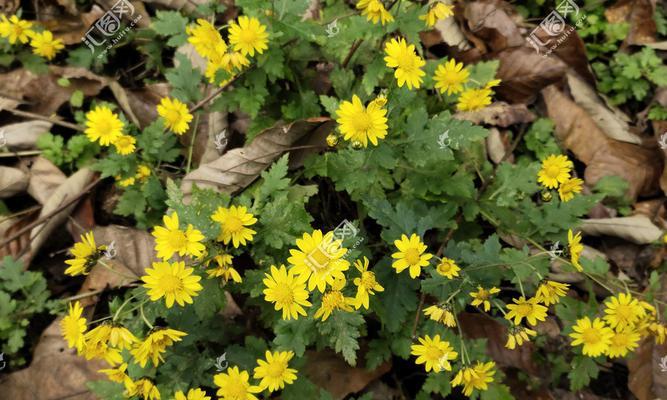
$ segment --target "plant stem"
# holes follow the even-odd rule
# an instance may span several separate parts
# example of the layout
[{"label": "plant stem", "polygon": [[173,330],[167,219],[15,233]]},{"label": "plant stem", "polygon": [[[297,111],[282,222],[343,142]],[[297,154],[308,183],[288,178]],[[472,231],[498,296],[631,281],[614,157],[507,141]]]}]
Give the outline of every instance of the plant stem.
[{"label": "plant stem", "polygon": [[143,303],[142,303],[139,308],[141,317],[144,322],[150,329],[154,329],[154,327],[148,320],[145,315],[143,305],[145,304]]},{"label": "plant stem", "polygon": [[195,120],[193,125],[191,141],[188,150],[188,156],[186,168],[186,174],[190,172],[191,165],[194,145],[197,134],[197,130],[200,114],[198,113],[196,114],[195,115]]}]

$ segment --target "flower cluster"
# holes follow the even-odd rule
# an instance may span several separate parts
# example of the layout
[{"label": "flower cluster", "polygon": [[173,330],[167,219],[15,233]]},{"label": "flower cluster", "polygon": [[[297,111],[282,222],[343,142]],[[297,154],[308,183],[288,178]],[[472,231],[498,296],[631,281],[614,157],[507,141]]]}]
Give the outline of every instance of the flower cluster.
[{"label": "flower cluster", "polygon": [[0,18],[0,37],[7,39],[10,44],[14,45],[18,43],[22,44],[29,43],[32,48],[32,52],[37,55],[45,58],[51,61],[61,49],[65,48],[63,42],[59,39],[54,38],[53,33],[44,29],[37,31],[33,29],[33,22],[24,20],[15,15],[8,18],[3,14]]},{"label": "flower cluster", "polygon": [[561,201],[566,202],[572,200],[577,193],[581,193],[583,184],[583,180],[575,177],[571,177],[571,172],[574,164],[565,155],[551,155],[542,161],[541,169],[538,173],[538,181],[546,190],[551,189],[558,189],[559,196]]}]

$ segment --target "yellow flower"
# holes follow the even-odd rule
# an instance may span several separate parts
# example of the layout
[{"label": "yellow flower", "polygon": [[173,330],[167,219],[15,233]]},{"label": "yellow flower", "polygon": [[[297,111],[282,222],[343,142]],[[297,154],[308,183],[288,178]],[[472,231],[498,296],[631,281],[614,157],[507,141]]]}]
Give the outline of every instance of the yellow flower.
[{"label": "yellow flower", "polygon": [[648,328],[649,332],[655,336],[655,342],[658,344],[662,344],[664,343],[667,336],[667,327],[657,322],[653,322],[649,324]]},{"label": "yellow flower", "polygon": [[69,303],[69,310],[68,315],[63,318],[61,322],[61,330],[64,338],[67,342],[69,348],[75,348],[80,352],[84,349],[84,334],[86,330],[86,319],[81,316],[83,311],[83,309],[78,301],[73,303]]},{"label": "yellow flower", "polygon": [[218,70],[223,70],[232,75],[227,79],[219,83],[220,87],[226,85],[235,74],[243,69],[243,67],[247,66],[251,63],[246,56],[239,52],[231,51],[220,52],[222,53],[208,61],[205,75],[208,79],[210,83],[215,83]]},{"label": "yellow flower", "polygon": [[372,21],[375,25],[379,21],[383,25],[394,20],[393,16],[386,9],[380,0],[361,0],[357,3],[356,8],[361,11],[361,15],[366,16],[368,21]]},{"label": "yellow flower", "polygon": [[96,246],[94,236],[91,231],[80,236],[81,241],[74,244],[73,248],[69,252],[75,257],[64,262],[70,266],[65,270],[65,274],[72,276],[83,275],[87,275],[92,267],[96,265],[100,257],[102,251],[106,250],[106,246]]},{"label": "yellow flower", "polygon": [[459,276],[459,272],[461,269],[454,260],[444,257],[440,261],[436,267],[436,271],[441,275],[447,277],[448,279],[452,279]]},{"label": "yellow flower", "polygon": [[128,365],[127,363],[121,363],[118,367],[109,369],[102,369],[97,372],[105,374],[109,380],[113,382],[121,383],[132,382],[126,372]]},{"label": "yellow flower", "polygon": [[337,116],[337,122],[345,140],[359,142],[366,148],[369,140],[374,145],[378,145],[378,139],[384,139],[387,133],[387,110],[381,107],[379,102],[371,101],[366,108],[358,97],[353,94],[352,102],[346,101],[342,102],[336,112]]},{"label": "yellow flower", "polygon": [[135,177],[129,177],[125,179],[120,179],[119,175],[118,177],[115,178],[118,180],[118,184],[122,187],[127,187],[135,184],[136,181]]},{"label": "yellow flower", "polygon": [[182,306],[193,303],[193,299],[203,288],[200,284],[201,277],[194,274],[194,268],[186,268],[184,261],[171,263],[165,262],[155,262],[152,264],[153,268],[146,268],[147,274],[140,279],[146,284],[143,285],[148,291],[151,301],[156,301],[164,297],[165,299],[167,308],[171,308],[175,302]]},{"label": "yellow flower", "polygon": [[243,206],[232,206],[229,208],[219,207],[212,216],[212,220],[221,224],[221,230],[217,240],[227,244],[231,241],[234,247],[237,248],[241,245],[246,245],[246,241],[253,241],[253,235],[257,232],[247,227],[253,225],[258,221],[252,214],[247,212],[247,208]]},{"label": "yellow flower", "polygon": [[421,57],[416,54],[415,46],[411,44],[409,46],[403,38],[398,39],[393,38],[385,46],[386,57],[384,59],[388,67],[392,68],[396,68],[394,75],[397,80],[398,86],[401,87],[406,83],[410,90],[414,87],[418,89],[422,81],[422,77],[426,73],[420,68],[425,65],[425,61]]},{"label": "yellow flower", "polygon": [[168,328],[154,328],[151,332],[144,340],[144,341],[135,345],[131,352],[137,363],[143,368],[150,359],[155,367],[157,367],[159,363],[164,361],[162,354],[166,352],[166,348],[181,340],[187,333]]},{"label": "yellow flower", "polygon": [[268,47],[268,34],[265,26],[261,24],[257,18],[244,16],[240,16],[237,22],[231,23],[229,29],[229,41],[235,50],[245,55],[254,56],[255,52],[262,54]]},{"label": "yellow flower", "polygon": [[337,280],[332,286],[334,288],[323,295],[321,305],[314,315],[315,318],[319,318],[325,322],[334,310],[341,310],[349,312],[352,311],[351,305],[354,303],[354,299],[345,297],[342,292],[342,290],[345,285],[345,278]]},{"label": "yellow flower", "polygon": [[171,216],[167,215],[163,216],[164,227],[160,226],[155,226],[152,234],[156,239],[156,246],[157,256],[165,260],[170,259],[175,252],[182,256],[187,255],[195,257],[200,257],[203,253],[206,247],[200,242],[204,239],[204,235],[189,224],[185,232],[179,229],[179,219],[178,215],[175,211]]},{"label": "yellow flower", "polygon": [[291,271],[298,275],[305,276],[308,280],[308,290],[311,291],[317,288],[320,292],[324,293],[327,284],[333,286],[336,280],[345,280],[343,272],[348,270],[350,265],[348,261],[342,258],[348,250],[341,245],[341,240],[334,240],[333,232],[329,232],[323,235],[320,230],[314,230],[312,234],[304,233],[302,238],[296,239],[296,244],[299,249],[290,249],[291,256],[287,260],[292,266]]},{"label": "yellow flower", "polygon": [[111,329],[111,324],[107,323],[103,323],[86,333],[85,338],[86,343],[97,342],[107,344],[110,335]]},{"label": "yellow flower", "polygon": [[296,276],[292,270],[287,271],[284,265],[281,265],[279,269],[272,265],[271,268],[271,274],[265,273],[265,278],[263,282],[266,287],[263,291],[266,301],[275,303],[274,308],[278,311],[282,310],[282,319],[298,319],[299,314],[305,316],[307,315],[303,307],[310,307],[311,303],[308,301],[309,293],[306,289],[306,282],[308,278],[305,274]]},{"label": "yellow flower", "polygon": [[392,258],[396,259],[391,266],[399,273],[408,268],[410,276],[413,279],[417,278],[421,273],[421,268],[429,265],[429,261],[433,256],[429,253],[425,253],[427,247],[416,234],[412,234],[410,238],[403,234],[400,240],[395,240],[394,245],[399,251],[392,254]]},{"label": "yellow flower", "polygon": [[88,336],[81,354],[85,357],[86,360],[97,359],[105,360],[110,365],[114,366],[122,363],[123,359],[122,355],[120,354],[120,350],[109,347],[106,341],[100,340],[96,337],[91,337],[89,341]]},{"label": "yellow flower", "polygon": [[2,14],[0,25],[0,36],[8,39],[10,44],[14,44],[18,41],[22,43],[27,43],[29,39],[35,33],[30,29],[32,26],[32,22],[20,19],[15,15],[13,15],[8,19]]},{"label": "yellow flower", "polygon": [[297,378],[296,373],[298,372],[296,369],[288,368],[288,364],[295,354],[291,351],[275,352],[266,351],[265,355],[266,361],[261,359],[257,360],[258,365],[254,370],[253,378],[260,380],[259,386],[262,390],[267,389],[271,392],[277,391],[284,388],[286,384],[292,384]]},{"label": "yellow flower", "polygon": [[481,109],[491,104],[491,100],[492,90],[485,88],[481,88],[479,89],[467,89],[463,91],[459,97],[457,105],[457,111],[473,111]]},{"label": "yellow flower", "polygon": [[124,124],[117,115],[113,113],[109,107],[105,106],[97,106],[86,114],[86,127],[85,134],[91,142],[99,141],[100,145],[108,146],[117,140],[122,134]]},{"label": "yellow flower", "polygon": [[357,286],[357,292],[353,304],[356,310],[362,307],[369,309],[369,296],[375,295],[375,292],[382,292],[385,290],[376,280],[374,272],[368,270],[369,262],[368,258],[364,256],[362,261],[357,259],[354,264],[357,270],[361,273],[360,277],[354,279],[353,283]]},{"label": "yellow flower", "polygon": [[573,346],[583,345],[582,353],[585,355],[596,357],[606,352],[611,342],[613,331],[599,318],[595,318],[592,322],[587,316],[576,321],[578,322],[572,328],[574,332],[568,335],[575,340],[570,344]]},{"label": "yellow flower", "polygon": [[486,363],[479,362],[473,367],[467,367],[460,370],[451,382],[452,386],[464,386],[463,393],[467,396],[471,396],[471,395],[475,389],[483,391],[488,389],[488,383],[493,382],[493,376],[495,372],[494,368],[495,364],[494,362],[488,362]]},{"label": "yellow flower", "polygon": [[133,153],[135,150],[135,146],[136,140],[133,136],[127,135],[122,135],[113,141],[113,144],[118,154],[123,155],[127,155]]},{"label": "yellow flower", "polygon": [[605,315],[603,318],[610,327],[619,330],[633,326],[646,314],[646,310],[640,305],[637,299],[632,298],[631,293],[619,293],[617,296],[608,298],[608,299],[605,303]]},{"label": "yellow flower", "polygon": [[551,304],[556,304],[560,301],[560,297],[565,296],[570,285],[566,284],[548,280],[543,280],[538,287],[536,292],[535,299],[540,302],[547,306]]},{"label": "yellow flower", "polygon": [[538,173],[538,183],[542,184],[545,188],[550,189],[557,188],[559,184],[566,182],[570,179],[570,172],[573,167],[573,163],[564,155],[551,155],[542,161],[541,169]]},{"label": "yellow flower", "polygon": [[64,48],[63,42],[59,39],[54,39],[53,34],[49,31],[44,31],[40,33],[33,33],[31,36],[30,46],[33,47],[33,53],[40,56],[44,57],[49,60],[53,59],[58,52]]},{"label": "yellow flower", "polygon": [[181,391],[176,392],[174,400],[211,400],[211,397],[207,396],[203,390],[197,388],[195,389],[190,389],[187,394],[187,396]]},{"label": "yellow flower", "polygon": [[564,202],[567,202],[574,198],[574,195],[582,191],[583,180],[576,178],[570,178],[562,183],[558,189],[560,199]]},{"label": "yellow flower", "polygon": [[456,327],[456,320],[453,312],[452,311],[451,306],[447,305],[440,306],[436,305],[428,307],[424,310],[424,314],[430,317],[430,319],[437,322],[441,322],[445,325],[449,327]]},{"label": "yellow flower", "polygon": [[134,344],[139,341],[129,330],[121,325],[117,324],[112,324],[110,330],[108,339],[108,343],[113,347],[120,349],[131,349]]},{"label": "yellow flower", "polygon": [[157,111],[160,116],[164,118],[167,128],[176,134],[181,135],[188,130],[190,122],[193,118],[186,105],[177,99],[171,99],[165,96],[157,107]]},{"label": "yellow flower", "polygon": [[474,306],[478,306],[483,305],[484,312],[488,312],[490,309],[490,305],[491,305],[489,300],[491,296],[500,292],[500,289],[493,287],[488,290],[485,289],[480,286],[477,287],[478,291],[476,292],[470,292],[470,296],[472,296],[474,300],[470,303]]},{"label": "yellow flower", "polygon": [[148,378],[141,378],[135,382],[131,382],[131,381],[126,384],[127,392],[127,397],[140,396],[145,400],[159,400],[161,399],[159,391],[153,382],[153,381]]},{"label": "yellow flower", "polygon": [[419,17],[420,20],[424,20],[428,27],[433,27],[438,20],[444,19],[454,15],[453,10],[453,6],[449,5],[436,1],[430,5],[427,14],[421,15]]},{"label": "yellow flower", "polygon": [[188,42],[192,44],[197,52],[204,58],[213,58],[220,52],[225,52],[227,48],[226,44],[217,29],[209,22],[203,19],[197,19],[197,25],[191,25],[186,28],[186,33],[188,36]]},{"label": "yellow flower", "polygon": [[638,343],[640,339],[640,334],[629,328],[618,330],[613,333],[606,354],[610,357],[625,357],[629,352],[633,352],[638,346]]},{"label": "yellow flower", "polygon": [[568,246],[570,257],[571,262],[578,271],[582,273],[583,268],[579,262],[580,256],[584,249],[584,247],[581,243],[581,236],[580,232],[573,234],[572,230],[568,230]]},{"label": "yellow flower", "polygon": [[508,339],[505,345],[506,348],[512,350],[518,346],[522,346],[524,342],[529,342],[531,337],[535,337],[537,332],[531,329],[520,326],[513,325],[509,330],[508,335]]},{"label": "yellow flower", "polygon": [[523,295],[518,298],[513,299],[514,304],[508,304],[507,307],[509,311],[505,316],[506,319],[511,320],[514,318],[514,324],[518,326],[525,317],[529,325],[536,325],[538,321],[545,321],[547,312],[547,307],[539,304],[537,298],[534,297],[526,300]]},{"label": "yellow flower", "polygon": [[214,261],[217,265],[217,267],[206,271],[209,278],[219,277],[223,278],[225,282],[228,282],[230,279],[237,283],[241,283],[242,279],[239,273],[233,268],[232,263],[232,255],[222,253],[215,256],[212,261]]},{"label": "yellow flower", "polygon": [[468,81],[469,71],[467,68],[463,68],[463,63],[456,63],[456,60],[452,58],[447,62],[439,65],[434,74],[435,88],[439,90],[440,93],[444,93],[451,94],[463,91],[463,85]]},{"label": "yellow flower", "polygon": [[451,371],[451,366],[450,361],[455,359],[459,355],[451,346],[449,342],[445,341],[441,341],[440,336],[436,334],[432,339],[428,334],[423,337],[418,338],[419,344],[411,345],[411,354],[417,356],[416,364],[425,364],[426,373],[432,370],[437,373],[443,370]]},{"label": "yellow flower", "polygon": [[234,366],[229,368],[225,373],[216,374],[214,377],[214,384],[220,388],[217,392],[217,395],[223,400],[257,400],[257,397],[252,393],[258,393],[262,391],[261,387],[250,385],[249,380],[249,375],[247,371],[240,371],[238,367]]},{"label": "yellow flower", "polygon": [[151,175],[151,170],[149,166],[145,165],[141,165],[137,168],[137,172],[135,178],[141,180],[143,180]]}]

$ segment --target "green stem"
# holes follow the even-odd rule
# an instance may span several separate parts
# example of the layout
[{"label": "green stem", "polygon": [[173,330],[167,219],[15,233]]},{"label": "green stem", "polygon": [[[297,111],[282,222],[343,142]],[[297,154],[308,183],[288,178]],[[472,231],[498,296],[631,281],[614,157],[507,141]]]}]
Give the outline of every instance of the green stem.
[{"label": "green stem", "polygon": [[125,306],[130,303],[130,301],[136,298],[137,297],[133,295],[129,298],[122,304],[121,305],[116,312],[113,317],[113,321],[115,322],[118,318],[120,314],[120,313]]},{"label": "green stem", "polygon": [[131,279],[129,280],[134,281],[138,278],[137,277],[124,274],[115,270],[100,259],[98,262],[101,265],[106,269],[112,272],[117,275],[127,279]]},{"label": "green stem", "polygon": [[151,329],[155,328],[154,327],[148,320],[145,315],[143,305],[145,304],[143,303],[142,303],[139,308],[141,317],[145,324]]},{"label": "green stem", "polygon": [[188,156],[186,168],[186,174],[190,172],[191,165],[194,145],[197,133],[197,129],[199,120],[199,113],[195,114],[195,121],[193,125],[191,141],[188,150]]}]

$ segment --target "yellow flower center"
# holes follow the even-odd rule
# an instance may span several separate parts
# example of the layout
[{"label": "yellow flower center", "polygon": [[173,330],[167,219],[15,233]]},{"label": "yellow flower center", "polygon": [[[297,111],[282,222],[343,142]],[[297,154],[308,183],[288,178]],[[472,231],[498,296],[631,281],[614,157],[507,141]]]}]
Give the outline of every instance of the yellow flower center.
[{"label": "yellow flower center", "polygon": [[532,305],[531,305],[527,303],[523,303],[518,305],[515,309],[517,314],[527,316],[525,315],[529,315],[532,311]]},{"label": "yellow flower center", "polygon": [[437,268],[438,272],[445,274],[451,271],[452,267],[453,266],[449,263],[445,262],[441,263],[440,263]]},{"label": "yellow flower center", "polygon": [[182,117],[181,112],[177,109],[174,108],[166,110],[166,114],[165,118],[171,123],[174,124],[180,121]]},{"label": "yellow flower center", "polygon": [[256,32],[252,29],[242,29],[240,33],[239,38],[241,42],[247,45],[252,45],[256,40],[257,42],[257,36]]},{"label": "yellow flower center", "polygon": [[317,247],[309,253],[304,261],[309,267],[313,270],[325,269],[328,265],[331,260],[331,258],[318,247]]},{"label": "yellow flower center", "polygon": [[178,231],[171,231],[167,237],[167,242],[171,248],[176,250],[184,248],[188,242],[188,238],[186,237],[184,232]]},{"label": "yellow flower center", "polygon": [[366,112],[361,112],[356,115],[356,118],[352,122],[355,131],[360,132],[365,132],[369,131],[372,127],[372,121],[369,114]]},{"label": "yellow flower center", "polygon": [[322,302],[323,300],[323,308],[332,310],[336,308],[340,308],[344,303],[344,298],[343,294],[339,291],[331,291],[324,296]]},{"label": "yellow flower center", "polygon": [[161,288],[166,292],[174,292],[179,291],[183,289],[183,281],[178,277],[174,275],[164,275],[161,280],[160,283]]},{"label": "yellow flower center", "polygon": [[229,216],[225,222],[225,229],[231,233],[239,232],[243,228],[243,224],[241,219],[236,216]]},{"label": "yellow flower center", "polygon": [[367,289],[372,289],[376,284],[375,276],[373,272],[369,272],[367,271],[362,274],[361,278],[361,282],[359,286]]},{"label": "yellow flower center", "polygon": [[294,294],[288,286],[277,286],[275,294],[276,298],[278,304],[286,305],[290,305],[294,303]]},{"label": "yellow flower center", "polygon": [[582,338],[584,343],[586,344],[593,345],[599,343],[601,339],[600,336],[595,328],[586,328],[582,333]]},{"label": "yellow flower center", "polygon": [[559,175],[560,171],[560,169],[558,166],[554,165],[550,166],[546,169],[546,174],[551,177],[554,178],[555,178]]},{"label": "yellow flower center", "polygon": [[627,321],[631,320],[634,313],[633,312],[633,308],[628,305],[623,304],[619,304],[616,309],[616,317],[618,321]]},{"label": "yellow flower center", "polygon": [[247,391],[245,386],[240,382],[235,382],[236,384],[227,386],[225,392],[226,392],[224,398],[232,400],[247,400]]},{"label": "yellow flower center", "polygon": [[476,297],[479,300],[486,300],[488,299],[490,294],[487,290],[483,289],[480,289]]},{"label": "yellow flower center", "polygon": [[415,265],[419,263],[420,259],[420,252],[415,248],[410,248],[405,252],[405,256],[404,257],[407,263],[411,265]]},{"label": "yellow flower center", "polygon": [[418,58],[414,55],[407,52],[399,56],[398,63],[398,67],[406,71],[406,73],[411,73],[409,74],[415,73],[418,68],[416,62]]},{"label": "yellow flower center", "polygon": [[267,368],[267,376],[271,377],[272,378],[281,378],[285,372],[287,366],[283,362],[277,361],[273,361],[275,362],[270,363]]}]

